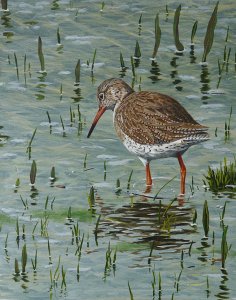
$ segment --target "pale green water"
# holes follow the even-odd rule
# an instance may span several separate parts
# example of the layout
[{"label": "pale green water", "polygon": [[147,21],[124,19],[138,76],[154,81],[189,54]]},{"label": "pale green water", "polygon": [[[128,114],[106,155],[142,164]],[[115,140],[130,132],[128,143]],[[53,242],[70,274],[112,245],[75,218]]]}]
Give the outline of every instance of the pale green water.
[{"label": "pale green water", "polygon": [[[180,3],[175,1],[137,1],[105,2],[104,12],[100,12],[102,1],[9,1],[9,12],[1,12],[0,87],[1,91],[0,146],[1,209],[0,214],[0,299],[95,299],[130,299],[128,281],[135,299],[171,299],[174,292],[174,299],[236,299],[235,237],[236,211],[235,193],[223,193],[217,196],[204,189],[202,179],[209,165],[217,167],[225,155],[231,161],[235,152],[235,63],[236,5],[233,0],[220,3],[213,47],[208,57],[208,66],[203,68],[200,64],[203,50],[203,42],[207,24],[214,7],[215,1],[190,1],[182,5],[180,24],[180,38],[185,47],[183,55],[176,55],[172,31],[174,11]],[[145,173],[139,160],[128,153],[117,138],[112,127],[112,114],[107,112],[99,122],[90,139],[85,138],[97,109],[96,88],[104,79],[121,76],[119,56],[121,51],[128,69],[123,79],[132,84],[130,61],[137,39],[140,45],[142,56],[134,85],[135,90],[157,90],[175,97],[201,123],[208,126],[212,140],[192,148],[183,156],[188,169],[186,203],[181,207],[175,201],[161,229],[159,225],[159,200],[127,193],[127,181],[132,169],[131,192],[143,193],[145,186]],[[151,163],[154,180],[153,195],[176,174],[175,179],[159,193],[165,208],[178,193],[179,185],[179,169],[177,159],[167,159]],[[222,229],[219,215],[226,200],[225,225],[229,225],[227,242],[232,245],[226,264],[228,275],[221,272],[220,251]],[[155,66],[150,65],[154,43],[154,18],[159,11],[162,39]],[[228,24],[230,28],[227,49],[231,48],[228,72],[224,72],[217,91],[218,59],[222,63]],[[204,200],[208,201],[210,220],[209,240],[203,241],[202,212]],[[15,270],[14,263],[17,258],[21,271],[21,251],[26,243],[28,258],[25,275],[14,275]],[[47,75],[39,74],[40,66],[37,51],[38,35],[42,38]],[[29,177],[32,160],[37,162],[36,191],[31,191]],[[228,119],[231,105],[233,109],[230,140],[225,141],[224,126]],[[190,54],[190,39],[192,24],[198,20],[194,54]],[[110,243],[112,260],[117,247],[116,264],[105,271],[106,255]],[[81,84],[75,88],[74,69],[79,58],[81,62]],[[91,186],[95,187],[95,213],[89,211],[88,196]],[[72,227],[78,222],[81,236],[78,245],[72,238]],[[26,152],[27,145],[36,127],[37,131],[32,144],[31,160]],[[56,284],[51,284],[50,269],[53,277],[60,257],[59,277]],[[57,180],[52,187],[49,179],[52,166],[55,166]],[[37,273],[33,272],[32,262],[37,248]],[[90,73],[94,49],[97,49],[94,72]],[[66,287],[62,284],[61,265],[66,272]],[[99,214],[101,215],[97,240],[94,233]],[[195,208],[198,214],[196,227],[191,226]],[[59,25],[62,46],[58,46],[56,33]],[[19,80],[15,69],[14,52],[17,58],[19,69]],[[119,177],[122,190],[116,194],[116,182]],[[17,244],[16,224],[18,216],[20,237]],[[70,122],[70,109],[76,113],[74,122]],[[161,293],[158,292],[158,272],[161,276]],[[142,12],[142,28],[138,29],[138,20]],[[82,123],[78,125],[78,103],[80,110]],[[14,189],[16,178],[20,178],[20,187]],[[182,269],[178,291],[175,283]],[[69,206],[72,212],[72,220],[67,220]],[[157,277],[153,295],[153,273]],[[24,77],[24,58],[26,54],[27,67]],[[64,120],[65,132],[64,137],[60,117]],[[24,208],[21,198],[28,203],[28,209]],[[169,9],[168,18],[165,13],[166,3]],[[80,254],[77,250],[84,237]],[[51,261],[48,252],[48,239],[51,252]],[[104,160],[107,171],[104,181]],[[51,129],[48,120],[47,111],[51,118]],[[87,161],[84,169],[84,158],[87,153]],[[185,255],[181,264],[181,250]],[[207,277],[209,281],[209,294],[207,290]],[[48,196],[48,204],[45,211],[45,202]],[[190,255],[188,249],[193,242]],[[153,244],[151,261],[149,256]],[[38,220],[33,238],[32,233]],[[212,240],[213,232],[215,236],[214,245]],[[59,96],[61,84],[63,93]],[[80,270],[77,277],[77,264]]]}]

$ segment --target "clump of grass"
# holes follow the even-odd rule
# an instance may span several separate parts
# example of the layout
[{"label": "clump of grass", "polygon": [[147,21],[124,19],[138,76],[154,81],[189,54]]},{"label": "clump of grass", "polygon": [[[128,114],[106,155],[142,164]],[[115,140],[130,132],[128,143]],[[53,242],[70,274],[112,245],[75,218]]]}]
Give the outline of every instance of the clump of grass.
[{"label": "clump of grass", "polygon": [[234,158],[234,162],[231,162],[227,163],[227,158],[224,158],[223,164],[221,161],[220,163],[220,167],[215,170],[213,170],[209,165],[207,175],[204,175],[206,182],[204,179],[203,181],[206,186],[208,185],[210,189],[214,192],[217,192],[226,190],[230,188],[236,189],[236,158]]}]

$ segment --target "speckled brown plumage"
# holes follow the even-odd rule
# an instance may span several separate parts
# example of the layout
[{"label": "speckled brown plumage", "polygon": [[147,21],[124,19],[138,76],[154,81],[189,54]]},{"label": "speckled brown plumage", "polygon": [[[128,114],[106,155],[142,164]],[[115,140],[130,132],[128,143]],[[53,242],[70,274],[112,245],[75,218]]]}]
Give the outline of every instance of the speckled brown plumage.
[{"label": "speckled brown plumage", "polygon": [[191,135],[195,140],[198,136],[200,140],[202,136],[205,139],[207,135],[206,131],[207,127],[201,125],[194,120],[191,116],[177,101],[170,97],[159,93],[142,91],[143,92],[133,92],[123,99],[115,112],[114,121],[117,132],[122,140],[122,131],[136,142],[142,144],[150,144],[150,145],[167,143],[175,141],[179,139],[187,138],[191,138]]}]

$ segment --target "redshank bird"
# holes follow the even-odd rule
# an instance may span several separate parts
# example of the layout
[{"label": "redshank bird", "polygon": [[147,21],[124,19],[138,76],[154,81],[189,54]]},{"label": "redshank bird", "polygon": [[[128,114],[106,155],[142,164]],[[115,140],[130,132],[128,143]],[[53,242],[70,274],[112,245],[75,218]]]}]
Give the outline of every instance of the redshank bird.
[{"label": "redshank bird", "polygon": [[180,189],[180,194],[185,194],[185,188],[186,168],[181,155],[191,146],[209,139],[206,126],[202,126],[196,121],[192,117],[181,104],[171,97],[157,92],[144,91],[136,92],[126,83],[120,79],[112,78],[106,80],[100,84],[97,90],[97,99],[99,104],[99,108],[87,136],[89,138],[100,118],[106,110],[113,110],[113,122],[117,134],[126,148],[132,153],[137,155],[144,165],[146,169],[146,183],[147,187],[152,185],[152,179],[150,169],[150,161],[161,158],[177,157],[180,167],[181,182]]}]

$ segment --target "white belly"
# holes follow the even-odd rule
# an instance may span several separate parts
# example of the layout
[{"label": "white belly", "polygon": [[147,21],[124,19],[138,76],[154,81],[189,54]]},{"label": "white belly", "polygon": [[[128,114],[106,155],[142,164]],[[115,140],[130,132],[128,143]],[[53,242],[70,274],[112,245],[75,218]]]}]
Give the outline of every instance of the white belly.
[{"label": "white belly", "polygon": [[184,153],[193,143],[194,142],[189,143],[185,140],[181,139],[170,143],[166,143],[158,145],[144,145],[137,143],[131,139],[127,136],[126,135],[123,141],[124,146],[132,153],[145,160],[150,161],[154,159],[164,158],[171,157],[176,157],[177,153]]}]

